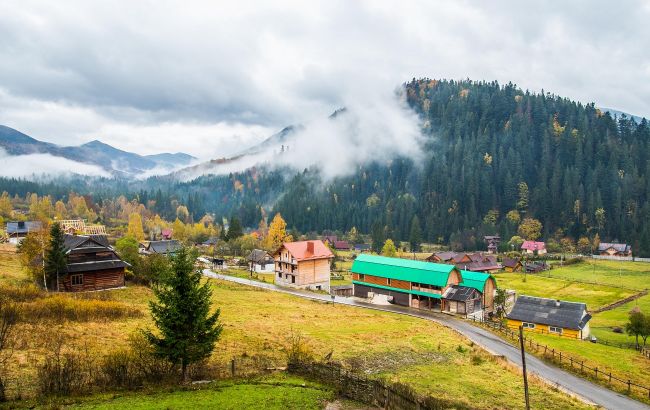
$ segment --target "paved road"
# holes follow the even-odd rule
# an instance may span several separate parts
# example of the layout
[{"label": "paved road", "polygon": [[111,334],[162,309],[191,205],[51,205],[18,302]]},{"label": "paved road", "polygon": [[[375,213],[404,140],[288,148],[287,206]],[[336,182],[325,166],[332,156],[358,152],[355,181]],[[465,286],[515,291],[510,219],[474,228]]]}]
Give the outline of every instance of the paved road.
[{"label": "paved road", "polygon": [[[393,305],[376,305],[344,297],[336,297],[334,303],[357,307],[390,312],[431,320],[449,327],[455,330],[493,354],[502,356],[519,367],[521,366],[521,357],[519,349],[500,338],[488,330],[475,326],[464,320],[449,315],[416,310],[411,308]],[[608,409],[619,410],[650,409],[647,405],[595,384],[546,363],[534,356],[527,355],[527,370],[557,387],[590,402]],[[332,302],[331,296],[311,292],[280,287],[273,284],[261,282],[215,273],[207,269],[203,271],[206,276],[256,287],[289,294],[308,299]]]}]

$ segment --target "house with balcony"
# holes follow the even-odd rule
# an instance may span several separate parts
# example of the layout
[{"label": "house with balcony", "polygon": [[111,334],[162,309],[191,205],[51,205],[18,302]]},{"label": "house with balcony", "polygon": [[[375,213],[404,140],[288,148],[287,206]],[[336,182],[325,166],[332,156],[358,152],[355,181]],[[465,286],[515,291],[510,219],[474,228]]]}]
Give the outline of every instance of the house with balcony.
[{"label": "house with balcony", "polygon": [[305,241],[283,243],[273,254],[275,269],[275,284],[282,286],[294,287],[298,288],[329,291],[330,289],[330,270],[331,260],[335,257],[330,250],[321,240],[309,240]]}]

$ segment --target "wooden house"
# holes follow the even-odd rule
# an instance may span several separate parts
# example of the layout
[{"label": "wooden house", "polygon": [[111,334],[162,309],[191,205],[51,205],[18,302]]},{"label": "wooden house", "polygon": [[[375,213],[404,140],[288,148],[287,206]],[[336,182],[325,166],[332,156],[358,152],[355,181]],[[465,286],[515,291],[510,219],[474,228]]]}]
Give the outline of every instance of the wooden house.
[{"label": "wooden house", "polygon": [[475,313],[481,312],[482,308],[481,303],[481,294],[476,289],[464,286],[452,285],[447,289],[443,295],[444,305],[444,311],[450,313],[454,313],[472,317]]},{"label": "wooden house", "polygon": [[173,254],[178,251],[181,247],[180,241],[175,240],[163,240],[159,241],[150,241],[146,246],[144,252],[146,254],[161,254],[166,255]]},{"label": "wooden house", "polygon": [[479,272],[494,273],[499,271],[503,268],[498,262],[495,255],[479,253],[471,253],[444,251],[446,252],[441,252],[435,253],[427,258],[427,261],[438,263],[452,264],[456,266],[458,269]]},{"label": "wooden house", "polygon": [[632,257],[632,248],[630,245],[621,243],[607,243],[601,242],[598,247],[598,254],[602,256],[627,257]]},{"label": "wooden house", "polygon": [[493,254],[498,252],[498,247],[500,243],[501,239],[499,235],[492,235],[490,236],[484,236],[484,241],[486,242],[488,253]]},{"label": "wooden house", "polygon": [[336,250],[347,251],[351,249],[352,247],[347,241],[337,240],[339,241],[335,241],[333,247]]},{"label": "wooden house", "polygon": [[259,249],[255,249],[248,255],[247,259],[250,271],[260,273],[270,273],[274,272],[274,260],[272,256],[267,252]]},{"label": "wooden house", "polygon": [[503,259],[502,264],[503,267],[506,272],[520,272],[522,269],[522,264],[520,259],[516,258],[507,258],[507,257]]},{"label": "wooden house", "polygon": [[511,312],[507,316],[508,327],[515,329],[522,325],[525,330],[540,333],[562,336],[579,339],[587,339],[590,333],[589,322],[591,318],[584,303],[571,302],[523,295],[517,298]]},{"label": "wooden house", "polygon": [[461,270],[461,286],[472,288],[480,292],[481,304],[481,308],[486,314],[491,314],[495,311],[494,302],[494,297],[497,287],[495,278],[489,273]]},{"label": "wooden house", "polygon": [[545,242],[533,241],[524,241],[521,246],[521,251],[530,255],[542,255],[547,253],[545,246]]},{"label": "wooden house", "polygon": [[9,243],[16,244],[20,243],[30,232],[37,232],[43,229],[42,223],[39,221],[17,221],[15,222],[8,222],[6,225],[6,232],[8,239]]},{"label": "wooden house", "polygon": [[275,262],[275,282],[277,285],[319,290],[324,290],[329,291],[330,287],[330,264],[334,256],[328,247],[321,240],[309,240],[307,241],[291,242],[282,244],[273,254]]},{"label": "wooden house", "polygon": [[58,280],[58,290],[72,292],[101,290],[125,286],[125,268],[131,265],[122,260],[109,245],[105,236],[101,235],[80,236],[72,235],[65,235],[64,246],[67,259],[67,271],[59,273]]}]

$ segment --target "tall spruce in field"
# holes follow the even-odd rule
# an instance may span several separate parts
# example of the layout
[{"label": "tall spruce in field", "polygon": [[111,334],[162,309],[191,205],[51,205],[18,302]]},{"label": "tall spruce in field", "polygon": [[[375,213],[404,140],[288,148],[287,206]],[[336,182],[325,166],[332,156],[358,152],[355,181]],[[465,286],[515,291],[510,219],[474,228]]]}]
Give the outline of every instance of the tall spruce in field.
[{"label": "tall spruce in field", "polygon": [[220,308],[211,314],[211,298],[212,292],[208,282],[201,284],[201,272],[195,268],[194,263],[197,255],[196,251],[191,251],[184,247],[171,257],[171,272],[163,277],[161,282],[152,288],[157,300],[150,302],[150,310],[155,324],[158,330],[158,335],[150,331],[145,331],[145,336],[152,345],[157,355],[165,358],[175,365],[180,366],[183,381],[187,381],[187,370],[188,366],[209,356],[213,350],[222,332],[222,326],[219,322]]},{"label": "tall spruce in field", "polygon": [[378,221],[373,224],[371,234],[371,241],[372,239],[371,245],[372,251],[377,252],[375,253],[380,253],[385,240],[384,235],[384,229],[381,223]]},{"label": "tall spruce in field", "polygon": [[416,214],[412,219],[411,224],[409,238],[410,247],[412,252],[415,252],[419,251],[420,245],[422,241],[422,234],[419,219]]},{"label": "tall spruce in field", "polygon": [[53,223],[50,229],[50,237],[49,246],[45,254],[44,279],[44,285],[46,289],[50,288],[54,289],[58,287],[58,276],[67,272],[67,257],[65,252],[64,239],[64,235],[59,223]]},{"label": "tall spruce in field", "polygon": [[237,239],[243,235],[243,229],[241,223],[238,218],[234,217],[231,217],[228,229],[227,238],[229,240]]}]

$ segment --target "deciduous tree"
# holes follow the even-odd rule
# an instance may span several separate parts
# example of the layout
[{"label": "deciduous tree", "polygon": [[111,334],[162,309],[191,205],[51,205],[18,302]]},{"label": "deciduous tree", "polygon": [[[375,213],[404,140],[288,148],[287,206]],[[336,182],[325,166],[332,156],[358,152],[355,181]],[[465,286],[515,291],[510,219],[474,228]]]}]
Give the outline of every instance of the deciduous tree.
[{"label": "deciduous tree", "polygon": [[381,251],[381,255],[384,256],[391,257],[395,257],[397,253],[397,250],[394,243],[391,239],[387,239],[384,244]]}]

